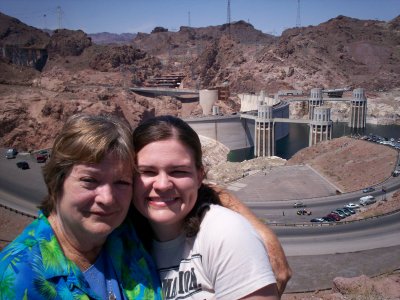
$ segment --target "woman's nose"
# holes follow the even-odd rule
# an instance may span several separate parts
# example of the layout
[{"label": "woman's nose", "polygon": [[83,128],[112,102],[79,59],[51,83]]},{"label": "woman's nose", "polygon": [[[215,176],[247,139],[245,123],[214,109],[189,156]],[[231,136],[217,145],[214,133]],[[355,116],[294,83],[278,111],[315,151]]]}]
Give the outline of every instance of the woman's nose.
[{"label": "woman's nose", "polygon": [[98,187],[97,200],[98,201],[103,203],[104,204],[109,204],[113,202],[114,200],[113,190],[111,185],[107,184],[105,184],[100,187]]},{"label": "woman's nose", "polygon": [[167,190],[171,188],[172,187],[172,183],[168,175],[164,173],[160,173],[156,178],[154,183],[153,186],[155,189],[162,190]]}]

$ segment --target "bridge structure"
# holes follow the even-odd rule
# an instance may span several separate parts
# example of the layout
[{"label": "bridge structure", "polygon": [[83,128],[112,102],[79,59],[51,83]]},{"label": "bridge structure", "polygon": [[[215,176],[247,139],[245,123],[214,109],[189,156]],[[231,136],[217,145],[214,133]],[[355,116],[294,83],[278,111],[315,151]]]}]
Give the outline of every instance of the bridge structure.
[{"label": "bridge structure", "polygon": [[353,98],[349,99],[331,97],[327,99],[323,99],[323,91],[320,87],[311,90],[310,98],[298,98],[288,99],[287,102],[300,101],[307,101],[309,110],[308,119],[294,119],[274,117],[274,106],[268,105],[261,103],[259,104],[256,112],[244,112],[240,114],[241,118],[250,119],[254,120],[255,124],[254,143],[254,156],[275,156],[275,129],[276,123],[301,123],[309,125],[309,147],[323,141],[332,139],[332,130],[333,124],[329,107],[324,106],[324,102],[329,101],[333,101],[350,102],[350,107],[351,115],[349,125],[352,128],[365,128],[366,124],[367,100],[365,96],[364,89],[358,88],[353,91]]}]

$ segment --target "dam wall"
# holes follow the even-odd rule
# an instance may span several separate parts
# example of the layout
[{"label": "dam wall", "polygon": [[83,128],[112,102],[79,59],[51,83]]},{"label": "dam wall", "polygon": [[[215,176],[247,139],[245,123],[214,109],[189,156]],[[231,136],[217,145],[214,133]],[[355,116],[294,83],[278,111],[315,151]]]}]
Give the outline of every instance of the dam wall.
[{"label": "dam wall", "polygon": [[273,106],[279,103],[278,99],[271,98],[267,96],[264,92],[259,93],[261,94],[238,94],[238,96],[240,100],[241,105],[240,110],[240,112],[244,112],[257,110],[260,103],[270,105],[268,106]]},{"label": "dam wall", "polygon": [[[243,118],[239,115],[225,116],[215,116],[185,119],[186,122],[195,130],[197,134],[213,139],[225,145],[230,151],[228,158],[229,161],[243,161],[241,160],[252,158],[254,152],[255,124],[256,114],[252,120],[252,118]],[[273,109],[273,118],[289,118],[289,103],[282,103]],[[288,124],[284,123],[276,123],[274,127],[275,133],[275,141],[283,138],[288,135],[289,129]]]}]

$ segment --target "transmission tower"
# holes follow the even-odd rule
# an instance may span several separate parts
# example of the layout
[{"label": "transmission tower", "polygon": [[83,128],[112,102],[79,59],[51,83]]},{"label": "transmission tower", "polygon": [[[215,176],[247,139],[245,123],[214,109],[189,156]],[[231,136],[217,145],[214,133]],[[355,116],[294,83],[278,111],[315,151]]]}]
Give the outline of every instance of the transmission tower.
[{"label": "transmission tower", "polygon": [[301,20],[300,5],[300,0],[297,0],[297,14],[296,23],[296,27],[301,27]]},{"label": "transmission tower", "polygon": [[231,24],[231,15],[230,0],[228,0],[227,5],[227,16],[228,32],[229,37],[231,34],[230,26]]},{"label": "transmission tower", "polygon": [[58,29],[61,29],[62,13],[61,7],[59,6],[57,6],[58,23]]},{"label": "transmission tower", "polygon": [[46,21],[47,16],[48,15],[44,14],[43,15],[44,26],[43,29],[47,29],[47,19]]}]

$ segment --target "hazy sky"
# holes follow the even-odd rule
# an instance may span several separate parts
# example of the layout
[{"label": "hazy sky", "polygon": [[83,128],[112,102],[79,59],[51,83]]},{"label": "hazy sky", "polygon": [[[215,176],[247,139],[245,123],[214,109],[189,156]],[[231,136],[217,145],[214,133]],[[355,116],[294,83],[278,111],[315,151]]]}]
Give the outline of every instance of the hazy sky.
[{"label": "hazy sky", "polygon": [[[81,29],[87,33],[107,32],[122,33],[150,32],[155,26],[162,26],[171,30],[179,30],[180,26],[204,27],[211,25],[220,25],[227,22],[227,0],[106,0],[0,0],[0,12],[17,18],[27,24],[39,28],[57,29],[61,22],[61,28],[75,29]],[[400,0],[300,0],[300,26],[317,25],[339,15],[343,15],[360,19],[368,19],[388,21],[400,15]],[[232,22],[242,20],[249,22],[256,28],[266,33],[280,35],[283,29],[295,27],[298,19],[298,0],[230,0],[230,14]]]}]

